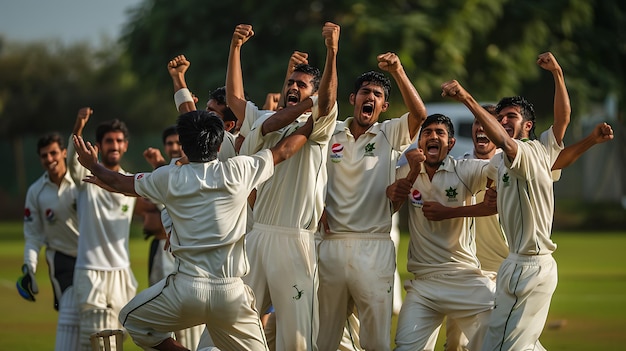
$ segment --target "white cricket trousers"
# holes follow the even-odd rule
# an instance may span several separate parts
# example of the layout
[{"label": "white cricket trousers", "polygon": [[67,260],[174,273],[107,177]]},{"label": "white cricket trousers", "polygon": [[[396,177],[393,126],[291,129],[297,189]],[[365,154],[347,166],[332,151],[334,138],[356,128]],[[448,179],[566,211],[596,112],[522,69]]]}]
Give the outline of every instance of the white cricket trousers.
[{"label": "white cricket trousers", "polygon": [[544,349],[538,342],[539,337],[544,327],[547,318],[552,296],[556,288],[558,279],[557,264],[551,254],[534,256],[510,254],[501,266],[498,272],[495,308],[488,323],[488,328],[482,349],[483,351],[500,350],[512,350],[519,351]]},{"label": "white cricket trousers", "polygon": [[254,296],[250,288],[239,277],[227,278],[208,278],[194,277],[179,273],[174,273],[151,287],[142,291],[123,308],[120,314],[120,321],[138,346],[150,350],[172,336],[172,331],[205,324],[216,346],[222,350],[237,350],[266,351],[267,347],[258,313],[254,307]]},{"label": "white cricket trousers", "polygon": [[252,230],[246,236],[246,250],[250,265],[250,273],[242,278],[252,289],[256,297],[258,311],[267,311],[271,304],[275,308],[276,318],[276,351],[317,351],[316,342],[318,333],[317,260],[315,245],[314,232],[302,229],[272,226],[255,223]]},{"label": "white cricket trousers", "polygon": [[79,310],[80,321],[79,334],[81,351],[91,351],[90,336],[93,332],[98,332],[104,329],[117,329],[121,327],[118,318],[119,310],[136,294],[137,283],[130,268],[121,270],[103,271],[76,269],[74,275],[74,288]]},{"label": "white cricket trousers", "polygon": [[406,294],[398,320],[395,341],[397,351],[433,350],[438,332],[445,316],[454,319],[469,340],[469,350],[476,350],[480,348],[494,302],[495,284],[491,279],[476,268],[475,270],[461,270],[454,272],[438,274],[405,281]]},{"label": "white cricket trousers", "polygon": [[333,233],[324,236],[318,247],[319,265],[319,278],[320,282],[318,291],[320,315],[320,329],[318,337],[318,346],[320,350],[337,350],[341,340],[346,319],[356,306],[360,323],[359,341],[362,348],[366,350],[390,350],[390,334],[392,317],[394,274],[396,266],[395,247],[388,233]]}]

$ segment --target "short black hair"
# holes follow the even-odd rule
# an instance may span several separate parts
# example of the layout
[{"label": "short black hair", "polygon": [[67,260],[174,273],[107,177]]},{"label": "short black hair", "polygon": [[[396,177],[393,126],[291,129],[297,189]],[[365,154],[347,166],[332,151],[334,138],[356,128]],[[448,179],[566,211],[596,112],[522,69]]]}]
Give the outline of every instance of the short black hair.
[{"label": "short black hair", "polygon": [[114,132],[118,131],[123,133],[125,140],[128,140],[129,132],[126,124],[118,119],[113,119],[108,121],[103,122],[98,125],[96,131],[96,142],[101,144],[104,135],[110,132]]},{"label": "short black hair", "polygon": [[[226,88],[227,87],[223,86],[209,92],[209,100],[213,99],[220,105],[224,105],[223,118],[224,121],[232,121],[236,122],[237,118],[227,104],[226,97]],[[244,93],[246,101],[248,97],[246,93]]]},{"label": "short black hair", "polygon": [[188,112],[179,116],[177,120],[176,128],[182,148],[185,154],[191,162],[207,162],[216,159],[219,148],[223,140],[224,132],[224,124],[222,120],[214,111],[197,110]]},{"label": "short black hair", "polygon": [[529,139],[533,140],[536,139],[535,128],[535,122],[536,118],[533,104],[531,103],[525,98],[521,96],[515,96],[511,97],[505,97],[500,100],[496,106],[496,113],[498,114],[505,108],[511,106],[516,106],[520,108],[520,112],[522,116],[525,120],[533,122],[532,126],[529,132]]},{"label": "short black hair", "polygon": [[363,83],[368,82],[371,84],[377,85],[383,88],[385,97],[385,101],[388,101],[390,96],[391,90],[391,83],[388,77],[383,74],[379,72],[374,71],[370,71],[362,74],[357,78],[354,84],[354,88],[353,93],[356,95],[359,90],[363,85]]},{"label": "short black hair", "polygon": [[319,88],[321,77],[321,73],[319,69],[315,67],[311,66],[307,64],[299,64],[294,67],[294,72],[301,72],[312,76],[313,77],[312,81],[313,87],[313,93],[317,92]]},{"label": "short black hair", "polygon": [[39,154],[40,150],[45,147],[54,143],[58,144],[60,149],[62,150],[66,149],[64,142],[64,139],[59,132],[52,132],[42,136],[38,139],[37,146],[37,153]]},{"label": "short black hair", "polygon": [[167,137],[171,136],[172,135],[177,135],[178,133],[176,129],[176,125],[171,125],[164,129],[162,133],[162,141],[164,145],[166,142]]},{"label": "short black hair", "polygon": [[421,137],[422,131],[423,129],[432,124],[444,124],[447,129],[449,138],[454,138],[454,127],[452,122],[450,118],[442,114],[438,114],[433,114],[428,116],[423,123],[421,127],[418,139]]}]

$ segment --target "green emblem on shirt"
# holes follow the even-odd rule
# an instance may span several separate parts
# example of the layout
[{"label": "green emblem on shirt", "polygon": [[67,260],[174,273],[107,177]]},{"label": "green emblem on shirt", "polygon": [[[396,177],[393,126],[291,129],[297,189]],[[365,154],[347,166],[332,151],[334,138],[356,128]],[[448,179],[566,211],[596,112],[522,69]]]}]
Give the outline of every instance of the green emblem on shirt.
[{"label": "green emblem on shirt", "polygon": [[502,180],[504,184],[505,187],[510,185],[510,176],[509,178],[508,173],[505,173],[502,178]]},{"label": "green emblem on shirt", "polygon": [[374,156],[373,150],[375,149],[375,143],[370,143],[365,146],[365,156]]},{"label": "green emblem on shirt", "polygon": [[451,187],[446,190],[445,191],[448,198],[448,201],[457,201],[456,196],[457,198],[458,193],[456,189]]},{"label": "green emblem on shirt", "polygon": [[128,210],[128,205],[124,204],[126,205],[123,205],[121,209],[122,209],[122,212],[127,212]]}]

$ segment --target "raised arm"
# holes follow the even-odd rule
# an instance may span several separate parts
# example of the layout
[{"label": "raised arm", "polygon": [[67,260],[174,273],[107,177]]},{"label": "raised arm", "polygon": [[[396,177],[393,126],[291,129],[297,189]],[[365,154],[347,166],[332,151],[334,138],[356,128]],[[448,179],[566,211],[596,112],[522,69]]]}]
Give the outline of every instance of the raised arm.
[{"label": "raised arm", "polygon": [[583,153],[593,146],[613,139],[614,135],[613,131],[610,125],[606,123],[599,123],[588,136],[574,144],[564,148],[560,153],[551,170],[558,170],[569,166],[575,162]]},{"label": "raised arm", "polygon": [[290,124],[303,113],[310,109],[317,104],[319,113],[313,118],[317,118],[330,114],[336,102],[337,79],[336,62],[340,29],[338,25],[328,22],[323,27],[322,32],[327,50],[326,62],[320,82],[317,96],[312,96],[302,101],[295,105],[288,106],[276,112],[272,117],[265,120],[262,126],[262,133],[263,135],[280,129]]},{"label": "raised arm", "polygon": [[417,134],[421,125],[427,116],[426,108],[419,94],[405,72],[398,56],[394,53],[388,52],[388,53],[377,55],[378,65],[379,68],[390,73],[393,77],[400,90],[404,102],[409,111],[409,116],[408,120],[410,136],[412,140]]},{"label": "raised arm", "polygon": [[[78,162],[75,148],[71,139],[67,149],[67,169],[72,179],[76,185],[80,186],[83,178],[87,175],[87,170]],[[79,109],[77,115],[72,132],[72,135],[82,136],[84,128],[93,112],[93,110],[89,107],[84,107]]]},{"label": "raised arm", "polygon": [[[284,87],[289,79],[291,75],[294,71],[296,66],[300,64],[308,64],[308,53],[298,51],[294,51],[291,56],[288,64],[284,81],[282,87]],[[279,93],[279,101],[277,102],[279,107],[285,106],[285,100],[284,102],[285,96]]]},{"label": "raised arm", "polygon": [[553,76],[555,85],[554,106],[554,118],[553,131],[558,144],[562,143],[567,127],[570,122],[570,118],[571,110],[570,101],[566,87],[562,70],[556,59],[550,52],[539,54],[537,64],[544,69],[550,71]]},{"label": "raised arm", "polygon": [[85,168],[90,170],[94,176],[90,176],[84,179],[84,181],[100,186],[106,190],[118,192],[126,195],[138,197],[139,195],[135,192],[134,185],[134,176],[127,176],[115,171],[110,170],[98,163],[97,155],[98,153],[97,149],[88,142],[86,144],[81,136],[73,135],[73,144],[78,155],[78,160]]},{"label": "raised arm", "polygon": [[251,25],[245,24],[239,24],[235,28],[231,42],[228,60],[226,80],[226,96],[227,104],[239,121],[243,121],[245,117],[246,106],[247,102],[245,94],[241,64],[241,46],[255,34]]},{"label": "raised arm", "polygon": [[161,151],[157,148],[150,147],[145,150],[144,149],[143,155],[146,161],[155,169],[167,164],[167,162],[163,156],[162,157]]},{"label": "raised arm", "polygon": [[72,133],[75,135],[82,136],[82,132],[90,117],[93,113],[93,110],[89,107],[84,107],[78,110],[76,121],[75,122]]},{"label": "raised arm", "polygon": [[279,93],[269,93],[266,95],[266,99],[262,107],[262,110],[269,110],[274,111],[278,110],[279,103],[281,98],[281,94]]},{"label": "raised arm", "polygon": [[189,91],[185,79],[185,73],[191,64],[184,55],[179,55],[168,62],[168,72],[171,78],[172,78],[175,95],[174,94],[176,106],[180,114],[196,110],[196,106],[193,97]]},{"label": "raised arm", "polygon": [[318,93],[319,100],[318,101],[319,113],[317,117],[328,116],[336,104],[337,94],[337,59],[338,45],[340,33],[340,26],[330,22],[326,22],[323,27],[322,34],[325,40],[325,44],[327,51],[325,65],[320,82]]},{"label": "raised arm", "polygon": [[509,159],[514,159],[517,153],[518,145],[509,135],[502,125],[485,109],[473,98],[471,94],[464,89],[455,79],[442,84],[442,96],[452,98],[464,104],[472,113],[481,124],[488,138],[498,147],[502,149]]}]

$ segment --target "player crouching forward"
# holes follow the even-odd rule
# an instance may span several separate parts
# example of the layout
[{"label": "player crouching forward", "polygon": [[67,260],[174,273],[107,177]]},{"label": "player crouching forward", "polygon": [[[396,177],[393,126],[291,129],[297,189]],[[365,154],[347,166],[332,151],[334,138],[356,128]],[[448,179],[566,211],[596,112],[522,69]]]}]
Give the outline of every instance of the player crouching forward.
[{"label": "player crouching forward", "polygon": [[79,161],[94,173],[86,181],[130,195],[146,197],[158,203],[164,203],[173,221],[173,228],[170,239],[172,252],[176,258],[176,271],[158,283],[137,295],[121,311],[120,320],[137,345],[145,349],[168,350],[188,350],[171,337],[171,330],[178,330],[205,323],[216,346],[224,350],[267,350],[259,316],[254,307],[254,297],[249,287],[240,279],[249,269],[245,254],[243,234],[246,226],[246,203],[249,192],[273,175],[275,165],[292,156],[305,144],[312,128],[312,120],[270,149],[264,149],[251,156],[236,156],[223,163],[217,160],[217,153],[224,134],[223,122],[214,113],[205,111],[192,111],[178,117],[177,128],[183,149],[190,162],[181,166],[169,165],[160,168],[151,173],[140,173],[133,176],[126,176],[109,171],[98,165],[94,148],[79,137],[73,138],[80,157]]}]

